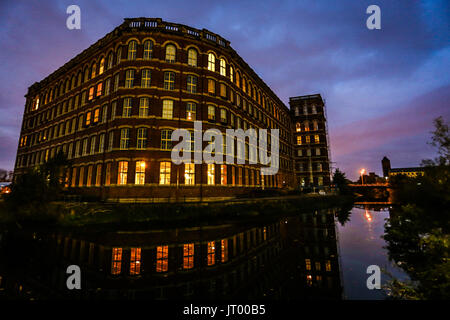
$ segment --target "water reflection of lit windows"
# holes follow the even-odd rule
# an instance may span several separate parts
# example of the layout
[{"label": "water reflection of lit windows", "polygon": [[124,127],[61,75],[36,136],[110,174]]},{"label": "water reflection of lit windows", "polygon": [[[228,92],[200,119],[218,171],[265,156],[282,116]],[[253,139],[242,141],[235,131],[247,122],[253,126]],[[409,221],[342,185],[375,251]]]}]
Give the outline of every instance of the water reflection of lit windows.
[{"label": "water reflection of lit windows", "polygon": [[194,244],[192,243],[188,244],[184,244],[183,249],[183,268],[186,269],[192,269],[194,266]]},{"label": "water reflection of lit windows", "polygon": [[157,248],[156,267],[156,272],[167,272],[168,270],[168,246],[158,246]]},{"label": "water reflection of lit windows", "polygon": [[308,286],[312,286],[312,275],[308,274],[306,277],[306,281]]},{"label": "water reflection of lit windows", "polygon": [[141,248],[131,248],[130,257],[130,275],[139,275],[140,273],[141,252]]},{"label": "water reflection of lit windows", "polygon": [[263,229],[263,239],[264,241],[267,240],[267,229],[265,226]]},{"label": "water reflection of lit windows", "polygon": [[111,270],[111,274],[116,275],[120,274],[121,272],[122,252],[122,248],[113,248],[112,251],[112,259]]},{"label": "water reflection of lit windows", "polygon": [[224,263],[228,261],[228,240],[226,239],[222,239],[221,242],[221,262]]},{"label": "water reflection of lit windows", "polygon": [[306,270],[311,270],[311,263],[310,259],[305,259],[305,263],[306,267],[305,265]]},{"label": "water reflection of lit windows", "polygon": [[210,266],[215,264],[215,242],[213,241],[209,242],[208,241],[207,254],[208,254],[207,259],[207,265]]},{"label": "water reflection of lit windows", "polygon": [[321,270],[321,266],[320,262],[315,262],[315,267],[316,271],[320,271]]},{"label": "water reflection of lit windows", "polygon": [[325,264],[326,268],[326,271],[329,272],[331,271],[331,264],[330,260],[327,260]]}]

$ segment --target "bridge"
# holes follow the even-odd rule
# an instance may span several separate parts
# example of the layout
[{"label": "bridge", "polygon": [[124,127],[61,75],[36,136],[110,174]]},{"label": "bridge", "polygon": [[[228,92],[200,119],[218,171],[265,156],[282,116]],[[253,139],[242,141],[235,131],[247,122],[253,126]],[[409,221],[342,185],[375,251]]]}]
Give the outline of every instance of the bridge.
[{"label": "bridge", "polygon": [[392,202],[392,191],[391,186],[387,183],[375,183],[371,184],[348,184],[354,194],[358,195],[362,199],[373,202],[373,201],[382,202]]}]

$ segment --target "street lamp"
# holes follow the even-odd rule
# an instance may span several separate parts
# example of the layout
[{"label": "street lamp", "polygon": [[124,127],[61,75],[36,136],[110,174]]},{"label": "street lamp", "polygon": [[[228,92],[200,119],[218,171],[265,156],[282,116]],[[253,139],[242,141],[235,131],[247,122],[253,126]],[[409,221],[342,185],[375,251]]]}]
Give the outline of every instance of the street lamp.
[{"label": "street lamp", "polygon": [[361,183],[363,186],[363,176],[365,172],[366,172],[364,168],[363,169],[362,168],[360,172],[361,176]]}]

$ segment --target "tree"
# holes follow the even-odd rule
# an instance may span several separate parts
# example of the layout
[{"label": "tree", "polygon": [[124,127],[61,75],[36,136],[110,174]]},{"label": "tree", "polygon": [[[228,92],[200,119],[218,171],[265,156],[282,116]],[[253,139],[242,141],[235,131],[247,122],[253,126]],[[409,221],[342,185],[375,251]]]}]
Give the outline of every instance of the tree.
[{"label": "tree", "polygon": [[427,143],[438,148],[438,156],[434,160],[428,159],[422,161],[422,165],[429,166],[446,166],[450,165],[450,143],[449,126],[446,122],[445,124],[442,115],[434,120],[435,131],[432,132],[432,136],[431,141]]},{"label": "tree", "polygon": [[345,175],[339,168],[337,168],[334,173],[333,176],[333,183],[338,189],[340,194],[348,194],[350,193],[350,189],[348,186],[348,181]]}]

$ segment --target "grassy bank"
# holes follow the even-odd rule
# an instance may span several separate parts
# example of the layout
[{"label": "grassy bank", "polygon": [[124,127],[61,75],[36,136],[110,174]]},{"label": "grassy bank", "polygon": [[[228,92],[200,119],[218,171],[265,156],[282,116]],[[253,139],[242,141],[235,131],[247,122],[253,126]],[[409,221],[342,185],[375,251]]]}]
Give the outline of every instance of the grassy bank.
[{"label": "grassy bank", "polygon": [[[45,206],[45,211],[33,216],[25,212],[13,214],[0,204],[0,222],[7,224],[35,225],[41,224],[50,227],[107,227],[119,226],[129,228],[155,227],[178,224],[185,226],[192,224],[198,225],[229,221],[237,219],[242,220],[250,220],[257,217],[261,219],[294,214],[333,207],[339,207],[353,203],[351,198],[335,195],[304,195],[300,196],[292,196],[256,199],[242,199],[222,202],[202,203],[186,203],[178,204],[174,203],[148,204],[100,203],[74,203],[54,202]],[[19,220],[15,217],[25,217]]]}]

